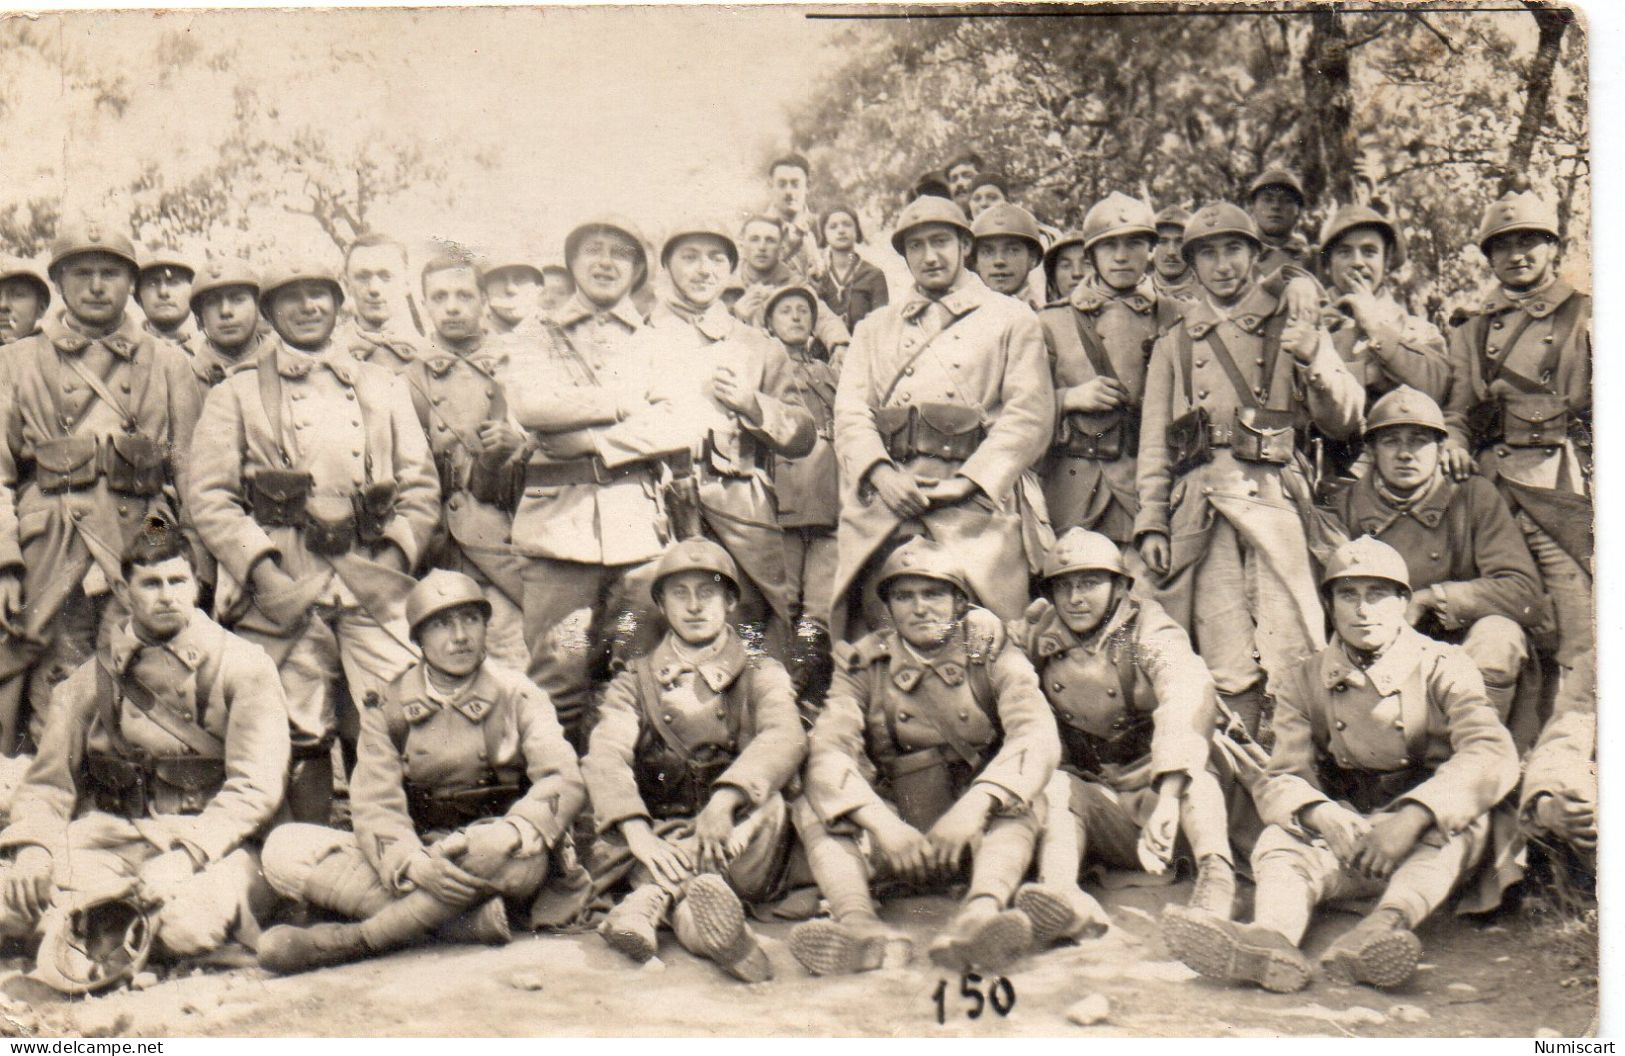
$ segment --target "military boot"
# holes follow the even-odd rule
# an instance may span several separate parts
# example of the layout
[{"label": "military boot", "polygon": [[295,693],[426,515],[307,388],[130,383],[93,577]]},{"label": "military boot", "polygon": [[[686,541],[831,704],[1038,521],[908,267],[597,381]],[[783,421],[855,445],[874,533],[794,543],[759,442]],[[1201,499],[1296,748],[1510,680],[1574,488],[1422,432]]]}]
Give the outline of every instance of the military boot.
[{"label": "military boot", "polygon": [[301,928],[284,925],[272,928],[261,935],[258,951],[260,966],[284,974],[340,964],[403,947],[463,914],[464,908],[442,902],[426,891],[420,889],[403,896],[364,921],[353,924],[322,924]]},{"label": "military boot", "polygon": [[1321,969],[1332,979],[1343,984],[1365,984],[1385,988],[1402,985],[1414,975],[1422,950],[1421,943],[1399,911],[1391,908],[1379,908],[1337,939],[1319,958]]},{"label": "military boot", "polygon": [[929,955],[934,964],[953,970],[980,968],[999,971],[1029,951],[1033,943],[1032,923],[1024,912],[1002,907],[991,897],[979,896],[968,900],[941,934],[930,944]]},{"label": "military boot", "polygon": [[657,884],[649,883],[636,888],[612,908],[598,930],[609,946],[639,964],[648,961],[658,949],[658,929],[671,902],[671,894]]},{"label": "military boot", "polygon": [[1062,939],[1099,938],[1110,929],[1110,918],[1100,904],[1075,884],[1028,883],[1019,888],[1014,899],[1015,908],[1030,920],[1034,949],[1045,949]]},{"label": "military boot", "polygon": [[1270,991],[1285,993],[1303,989],[1310,981],[1313,969],[1300,950],[1284,935],[1267,927],[1241,924],[1217,917],[1208,912],[1184,907],[1170,907],[1162,916],[1163,938],[1174,955],[1187,966],[1206,977],[1226,981],[1253,982]]},{"label": "military boot", "polygon": [[1198,864],[1198,870],[1192,893],[1186,907],[1191,910],[1206,912],[1222,920],[1231,920],[1236,886],[1234,869],[1230,862],[1215,853],[1203,857]]},{"label": "military boot", "polygon": [[689,882],[683,897],[673,910],[673,925],[680,941],[690,952],[713,961],[734,977],[749,983],[765,981],[772,978],[771,964],[745,919],[744,906],[725,880],[714,874],[702,874]]},{"label": "military boot", "polygon": [[807,971],[815,975],[841,975],[906,965],[912,959],[913,941],[908,935],[886,925],[877,917],[852,917],[845,920],[819,919],[803,922],[792,929],[788,942],[791,952]]},{"label": "military boot", "polygon": [[436,930],[436,938],[446,942],[500,946],[510,943],[513,937],[506,905],[501,897],[493,897],[477,907],[468,911]]}]

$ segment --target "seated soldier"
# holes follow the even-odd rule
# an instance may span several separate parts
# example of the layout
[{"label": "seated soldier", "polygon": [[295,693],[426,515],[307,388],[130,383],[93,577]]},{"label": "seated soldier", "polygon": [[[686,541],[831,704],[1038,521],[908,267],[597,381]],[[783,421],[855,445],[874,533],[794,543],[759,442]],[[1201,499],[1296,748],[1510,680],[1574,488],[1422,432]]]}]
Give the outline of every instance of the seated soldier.
[{"label": "seated soldier", "polygon": [[281,894],[360,921],[271,928],[259,939],[260,966],[293,973],[395,950],[439,929],[443,938],[504,943],[511,937],[507,903],[529,903],[532,925],[563,923],[572,913],[553,916],[553,898],[572,882],[585,883],[567,832],[586,799],[579,768],[546,694],[523,676],[488,659],[485,642],[491,609],[478,583],[462,573],[435,569],[406,598],[407,623],[424,656],[365,703],[351,792],[354,834],[313,824],[282,824],[268,838],[264,859],[265,879]]},{"label": "seated soldier", "polygon": [[599,832],[606,834],[599,885],[631,887],[600,927],[606,943],[635,961],[645,962],[657,951],[657,931],[668,915],[680,944],[746,983],[771,979],[771,965],[746,921],[742,901],[764,902],[780,884],[791,840],[782,791],[805,759],[806,743],[788,674],[777,660],[747,652],[730,619],[740,599],[740,571],[724,550],[710,540],[690,539],[671,544],[660,559],[650,593],[670,628],[652,653],[632,661],[608,686],[583,764]]},{"label": "seated soldier", "polygon": [[[1334,509],[1349,537],[1369,535],[1388,544],[1404,556],[1413,592],[1406,618],[1424,634],[1460,646],[1479,667],[1492,706],[1506,723],[1521,670],[1531,654],[1526,631],[1536,628],[1545,612],[1536,564],[1504,499],[1487,479],[1475,475],[1458,483],[1441,469],[1441,446],[1447,437],[1442,411],[1432,399],[1416,389],[1400,385],[1378,400],[1369,413],[1365,435],[1376,469],[1337,496]],[[1531,728],[1520,743],[1526,748],[1535,735]],[[1530,726],[1527,715],[1516,726]]]},{"label": "seated soldier", "polygon": [[[1527,758],[1520,796],[1520,813],[1527,833],[1546,848],[1548,855],[1561,854],[1556,867],[1567,876],[1570,866],[1579,866],[1581,883],[1594,882],[1598,834],[1597,823],[1597,723],[1595,685],[1595,656],[1576,666],[1576,677],[1566,681],[1555,703],[1554,712]],[[1562,853],[1557,845],[1567,847]]]},{"label": "seated soldier", "polygon": [[[25,939],[93,899],[115,890],[157,910],[154,921],[158,948],[180,958],[216,950],[234,929],[256,930],[248,902],[259,885],[259,857],[252,840],[281,802],[290,749],[284,697],[271,660],[262,650],[229,633],[196,608],[197,587],[191,550],[178,528],[152,520],[125,548],[114,595],[129,615],[94,655],[57,688],[40,748],[11,806],[11,822],[0,835],[0,935]],[[40,950],[39,978],[70,993],[117,980],[76,977],[74,960],[46,944]]]},{"label": "seated soldier", "polygon": [[1060,730],[1063,763],[1045,791],[1048,811],[1037,852],[1038,883],[1023,885],[1014,902],[1033,921],[1035,943],[1042,947],[1061,937],[1077,939],[1109,923],[1099,905],[1078,887],[1079,869],[1090,857],[1118,868],[1166,872],[1179,834],[1184,833],[1199,871],[1189,906],[1229,919],[1235,887],[1224,794],[1207,760],[1218,714],[1213,680],[1184,633],[1153,600],[1130,598],[1131,584],[1118,545],[1105,535],[1073,527],[1048,552],[1043,577],[1043,594],[1011,628],[1012,637],[1033,663]]},{"label": "seated soldier", "polygon": [[1032,861],[1044,786],[1061,758],[1057,732],[1031,666],[1016,648],[1006,648],[1002,630],[988,612],[977,609],[976,626],[991,625],[987,636],[966,626],[972,598],[965,573],[941,543],[916,537],[894,551],[881,568],[876,587],[895,627],[838,647],[835,679],[811,736],[806,792],[793,813],[814,876],[834,918],[804,922],[790,933],[791,951],[808,971],[822,975],[870,970],[909,960],[913,948],[908,937],[880,923],[870,883],[891,878],[926,888],[961,876],[969,859],[969,888],[955,918],[929,948],[932,961],[949,969],[1001,968],[1030,949],[1033,925],[1010,901]]},{"label": "seated soldier", "polygon": [[1390,987],[1404,984],[1415,972],[1422,946],[1413,932],[1481,862],[1490,840],[1490,811],[1516,784],[1520,767],[1510,737],[1489,705],[1478,670],[1462,649],[1425,638],[1405,620],[1411,593],[1405,561],[1391,546],[1364,536],[1338,548],[1330,557],[1322,583],[1335,633],[1329,645],[1284,677],[1274,716],[1275,746],[1266,771],[1257,775],[1253,793],[1266,828],[1250,858],[1256,888],[1254,922],[1247,926],[1188,909],[1171,908],[1164,916],[1164,936],[1171,950],[1190,967],[1211,978],[1253,982],[1278,993],[1299,990],[1310,981],[1311,967],[1299,949],[1316,905],[1376,897],[1376,908],[1320,955],[1320,968],[1336,981]]}]

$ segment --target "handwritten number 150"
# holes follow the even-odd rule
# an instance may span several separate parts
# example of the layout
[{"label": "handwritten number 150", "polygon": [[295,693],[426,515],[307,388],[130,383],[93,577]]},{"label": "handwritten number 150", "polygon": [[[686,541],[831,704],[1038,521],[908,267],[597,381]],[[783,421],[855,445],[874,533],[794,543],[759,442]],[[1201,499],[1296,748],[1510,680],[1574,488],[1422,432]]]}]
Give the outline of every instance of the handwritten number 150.
[{"label": "handwritten number 150", "polygon": [[[973,1021],[980,1018],[989,1006],[999,1017],[1007,1017],[1015,1007],[1016,995],[1013,985],[1007,978],[999,977],[991,982],[984,993],[980,986],[984,981],[981,975],[967,972],[960,975],[959,993],[966,1003],[964,1010],[965,1017]],[[938,1025],[945,1025],[947,1017],[948,980],[941,979],[933,994]]]}]

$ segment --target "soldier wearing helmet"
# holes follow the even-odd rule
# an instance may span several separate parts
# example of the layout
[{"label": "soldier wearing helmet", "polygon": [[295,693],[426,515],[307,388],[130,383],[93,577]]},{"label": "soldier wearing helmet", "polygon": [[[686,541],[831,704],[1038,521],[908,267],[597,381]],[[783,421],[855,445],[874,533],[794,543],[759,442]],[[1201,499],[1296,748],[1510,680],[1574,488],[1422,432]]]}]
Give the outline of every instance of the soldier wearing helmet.
[{"label": "soldier wearing helmet", "polygon": [[790,833],[783,791],[806,757],[806,741],[787,673],[775,659],[748,651],[729,621],[743,586],[739,568],[723,548],[706,539],[688,539],[669,544],[657,565],[651,593],[669,629],[653,651],[630,662],[609,685],[581,767],[592,798],[594,822],[618,864],[596,884],[628,889],[599,929],[607,944],[636,962],[646,962],[657,950],[659,928],[669,920],[681,945],[745,983],[770,979],[772,967],[746,920],[744,906],[773,898],[783,883]]},{"label": "soldier wearing helmet", "polygon": [[33,261],[20,258],[0,258],[0,346],[13,343],[38,332],[39,324],[51,302],[50,287],[44,269]]},{"label": "soldier wearing helmet", "polygon": [[[1489,703],[1475,665],[1459,648],[1431,640],[1410,626],[1405,615],[1410,598],[1406,561],[1393,548],[1368,536],[1340,546],[1328,559],[1323,582],[1334,636],[1328,645],[1281,680],[1276,700],[1273,753],[1252,789],[1265,829],[1250,857],[1256,886],[1254,921],[1244,925],[1179,907],[1164,916],[1164,939],[1178,958],[1205,976],[1287,992],[1307,986],[1314,971],[1299,948],[1316,907],[1327,902],[1375,898],[1375,909],[1321,954],[1318,968],[1332,983],[1395,987],[1407,983],[1416,970],[1422,947],[1414,932],[1487,859],[1492,859],[1490,810],[1518,784],[1518,753]],[[1493,909],[1508,878],[1489,872],[1461,903],[1462,913]]]},{"label": "soldier wearing helmet", "polygon": [[227,375],[264,353],[276,339],[259,313],[260,280],[256,272],[242,259],[224,258],[212,261],[194,278],[189,306],[197,320],[202,336],[191,356],[191,366],[199,386],[201,398]]},{"label": "soldier wearing helmet", "polygon": [[487,257],[481,266],[481,292],[485,302],[482,322],[485,330],[497,337],[513,335],[534,340],[540,331],[541,298],[546,279],[542,266],[532,262],[540,256],[524,248],[506,248]]},{"label": "soldier wearing helmet", "polygon": [[480,584],[459,572],[437,569],[425,576],[405,599],[405,623],[423,658],[367,698],[351,792],[354,833],[312,824],[282,824],[269,835],[264,852],[264,877],[279,894],[357,922],[270,928],[257,943],[260,966],[282,973],[303,971],[385,953],[436,932],[442,940],[502,944],[511,938],[510,919],[532,928],[568,924],[582,908],[585,879],[569,830],[587,798],[578,765],[546,694],[517,671],[492,662],[485,647],[492,608]]},{"label": "soldier wearing helmet", "polygon": [[1340,207],[1326,222],[1319,239],[1320,267],[1329,284],[1328,295],[1335,310],[1328,319],[1334,346],[1367,390],[1369,403],[1404,384],[1438,401],[1448,387],[1449,369],[1444,337],[1429,320],[1409,314],[1395,296],[1389,278],[1404,262],[1404,247],[1395,225],[1384,215],[1365,205]]},{"label": "soldier wearing helmet", "polygon": [[1404,555],[1413,592],[1407,615],[1411,623],[1428,636],[1460,645],[1479,667],[1491,704],[1525,749],[1537,733],[1532,707],[1512,715],[1516,686],[1531,654],[1529,635],[1550,620],[1535,563],[1507,505],[1492,483],[1477,475],[1458,482],[1441,469],[1441,449],[1446,438],[1445,419],[1437,404],[1424,393],[1402,385],[1379,399],[1369,412],[1364,435],[1372,455],[1372,469],[1334,500],[1333,511],[1350,536],[1370,535]]},{"label": "soldier wearing helmet", "polygon": [[1062,535],[1046,557],[1042,595],[1010,629],[1012,638],[1034,665],[1061,735],[1062,763],[1046,789],[1047,812],[1037,854],[1037,882],[1022,886],[1014,901],[1033,920],[1037,945],[1102,932],[1109,923],[1102,908],[1078,886],[1087,862],[1103,862],[1114,868],[1165,872],[1173,860],[1177,838],[1183,833],[1198,874],[1189,906],[1228,920],[1236,887],[1224,795],[1216,773],[1209,768],[1210,738],[1218,719],[1213,680],[1183,631],[1154,601],[1130,597],[1131,580],[1116,542],[1101,534],[1074,527]]},{"label": "soldier wearing helmet", "polygon": [[161,249],[137,252],[139,266],[135,288],[135,296],[145,316],[147,332],[178,347],[189,356],[195,355],[201,340],[190,310],[191,295],[197,268],[191,261],[175,250]]},{"label": "soldier wearing helmet", "polygon": [[[787,354],[760,329],[747,325],[737,307],[732,316],[719,299],[722,260],[739,258],[739,249],[719,226],[694,223],[668,237],[662,255],[672,295],[654,310],[642,344],[669,377],[692,455],[692,470],[679,470],[679,487],[695,498],[698,517],[675,517],[672,532],[681,539],[702,533],[720,543],[741,567],[743,594],[738,619],[765,635],[764,649],[776,657],[785,658],[795,620],[795,585],[778,525],[769,467],[771,458],[805,456],[817,439],[813,417],[796,401],[787,401],[773,384],[787,370]],[[746,223],[748,234],[768,226],[759,220]],[[820,304],[817,319],[833,314]]]},{"label": "soldier wearing helmet", "polygon": [[[9,823],[0,834],[0,935],[25,941],[42,932],[37,978],[65,992],[82,992],[129,978],[148,949],[169,960],[207,953],[256,932],[248,906],[260,872],[259,833],[278,809],[290,749],[284,700],[272,662],[261,650],[223,629],[196,607],[198,589],[190,543],[171,522],[153,519],[135,534],[120,554],[116,588],[125,617],[109,627],[102,645],[56,688],[52,712],[27,775],[10,805]],[[103,930],[109,917],[149,933]],[[123,945],[135,960],[108,958]]]},{"label": "soldier wearing helmet", "polygon": [[842,638],[855,608],[874,627],[884,618],[871,583],[878,554],[895,534],[924,534],[957,549],[979,597],[1002,618],[1015,618],[1027,604],[1027,576],[1038,569],[1049,536],[1033,469],[1054,429],[1055,403],[1040,326],[1031,312],[990,290],[964,267],[973,244],[973,230],[955,203],[930,196],[911,203],[902,213],[891,242],[908,264],[914,283],[906,298],[866,317],[844,360],[835,411],[835,436],[843,489],[831,631]]},{"label": "soldier wearing helmet", "polygon": [[[353,314],[336,331],[333,342],[364,362],[374,363],[397,374],[417,356],[422,339],[421,327],[409,292],[404,291],[408,268],[407,251],[401,242],[381,232],[363,232],[346,247],[343,268],[343,292]],[[409,314],[403,320],[396,311],[404,300]]]},{"label": "soldier wearing helmet", "polygon": [[1180,318],[1181,302],[1158,298],[1146,280],[1156,235],[1150,206],[1115,191],[1088,210],[1083,226],[1082,247],[1089,260],[1089,275],[1074,287],[1066,300],[1049,305],[1040,314],[1055,383],[1058,418],[1050,453],[1040,469],[1052,525],[1059,532],[1078,525],[1102,533],[1123,545],[1131,544],[1138,501],[1135,489],[1135,465],[1147,348],[1157,335]]},{"label": "soldier wearing helmet", "polygon": [[547,263],[542,266],[543,283],[539,296],[539,301],[542,314],[549,315],[561,309],[578,290],[575,281],[567,267],[559,263]]},{"label": "soldier wearing helmet", "polygon": [[816,294],[850,331],[869,313],[886,305],[890,300],[887,278],[881,269],[861,257],[855,247],[865,243],[862,227],[856,211],[851,206],[839,205],[824,213],[818,231],[826,250],[812,282]]},{"label": "soldier wearing helmet", "polygon": [[1256,224],[1261,247],[1258,265],[1261,272],[1269,272],[1288,264],[1308,266],[1310,258],[1310,246],[1297,229],[1297,225],[1307,202],[1301,183],[1293,173],[1281,168],[1269,168],[1258,175],[1249,186],[1246,202],[1247,210]]},{"label": "soldier wearing helmet", "polygon": [[426,348],[402,373],[438,471],[442,504],[440,529],[434,534],[425,562],[431,567],[459,571],[478,581],[491,608],[486,645],[493,661],[523,673],[530,666],[522,619],[522,559],[509,548],[513,513],[522,485],[524,435],[509,415],[503,375],[507,367],[507,341],[483,329],[485,301],[479,268],[468,254],[446,253],[429,260],[421,271],[421,293],[432,331]]},{"label": "soldier wearing helmet", "polygon": [[[834,918],[800,924],[790,935],[790,949],[807,970],[822,975],[870,970],[906,962],[913,952],[910,938],[880,923],[869,885],[887,877],[930,888],[969,875],[970,885],[955,917],[930,946],[931,961],[948,969],[1000,969],[1029,951],[1033,923],[1010,903],[1031,862],[1043,789],[1061,756],[1056,730],[1030,662],[1009,644],[995,617],[975,607],[971,580],[953,552],[940,543],[916,537],[888,555],[877,579],[892,627],[838,647],[835,679],[811,735],[805,794],[792,811],[815,878]],[[868,834],[867,853],[857,837]]]},{"label": "soldier wearing helmet", "polygon": [[[736,251],[738,255],[737,270],[727,283],[728,291],[739,290],[743,291],[732,303],[732,311],[736,318],[754,327],[763,327],[765,302],[778,289],[803,280],[796,269],[786,262],[781,252],[788,229],[779,217],[768,215],[754,215],[746,219],[740,228]],[[850,343],[851,335],[843,316],[821,301],[814,332],[815,336],[836,356]],[[806,243],[810,251],[812,242],[809,236]]]},{"label": "soldier wearing helmet", "polygon": [[1044,259],[1045,243],[1035,218],[1025,208],[1004,201],[982,211],[972,224],[973,244],[969,266],[993,292],[1014,297],[1036,310],[1037,305],[1024,299],[1023,293],[1034,270],[1041,266]]},{"label": "soldier wearing helmet", "polygon": [[344,291],[333,271],[319,262],[291,262],[266,276],[261,293],[261,309],[280,339],[208,392],[184,497],[202,538],[219,565],[216,612],[276,659],[288,700],[295,764],[288,797],[296,819],[326,823],[331,792],[331,744],[335,735],[354,745],[358,718],[351,707],[336,713],[333,690],[342,676],[351,701],[359,701],[400,675],[414,660],[399,609],[439,517],[439,493],[430,454],[405,384],[388,368],[356,358],[333,338]]},{"label": "soldier wearing helmet", "polygon": [[674,383],[652,349],[637,339],[645,324],[630,295],[648,281],[651,266],[644,239],[631,220],[603,214],[576,225],[565,238],[564,256],[578,289],[562,310],[542,319],[542,339],[511,347],[503,382],[511,414],[526,431],[524,485],[513,520],[513,549],[522,560],[522,606],[531,678],[547,691],[574,746],[583,749],[587,732],[582,720],[593,678],[614,652],[647,647],[653,639],[646,580],[666,538],[658,494],[662,460],[688,448],[687,430],[674,408]]},{"label": "soldier wearing helmet", "polygon": [[113,583],[118,581],[118,555],[152,514],[174,523],[191,512],[174,506],[175,489],[186,482],[190,442],[199,411],[198,393],[184,352],[146,332],[128,307],[138,265],[129,239],[109,226],[94,222],[64,222],[52,247],[49,274],[63,305],[44,318],[36,333],[5,346],[6,397],[0,413],[0,605],[0,753],[16,753],[25,692],[35,715],[30,731],[36,743],[43,729],[52,689],[91,655]]},{"label": "soldier wearing helmet", "polygon": [[1154,218],[1157,240],[1153,255],[1153,284],[1159,296],[1191,301],[1199,296],[1200,288],[1193,271],[1183,255],[1184,228],[1190,217],[1190,211],[1173,204],[1157,212]]},{"label": "soldier wearing helmet", "polygon": [[1254,220],[1234,204],[1216,203],[1199,208],[1186,226],[1182,250],[1203,288],[1202,300],[1186,305],[1182,321],[1157,337],[1147,371],[1136,476],[1139,508],[1133,531],[1141,556],[1153,575],[1143,582],[1170,615],[1186,629],[1230,706],[1255,732],[1269,686],[1322,645],[1323,633],[1304,522],[1311,499],[1304,468],[1310,427],[1337,441],[1358,435],[1365,394],[1320,326],[1314,281],[1284,269],[1255,281],[1255,264],[1262,245]]},{"label": "soldier wearing helmet", "polygon": [[1044,256],[1044,267],[1046,282],[1046,294],[1049,301],[1065,300],[1077,285],[1092,273],[1084,243],[1085,239],[1081,232],[1065,232],[1050,245]]},{"label": "soldier wearing helmet", "polygon": [[1451,381],[1444,409],[1449,438],[1443,456],[1448,473],[1463,480],[1473,467],[1500,487],[1535,558],[1556,611],[1559,697],[1566,695],[1565,681],[1584,687],[1592,679],[1576,669],[1589,662],[1595,645],[1592,590],[1593,535],[1592,456],[1592,297],[1569,284],[1557,271],[1561,246],[1555,209],[1529,191],[1504,197],[1487,207],[1478,241],[1499,284],[1477,312],[1450,333]]}]

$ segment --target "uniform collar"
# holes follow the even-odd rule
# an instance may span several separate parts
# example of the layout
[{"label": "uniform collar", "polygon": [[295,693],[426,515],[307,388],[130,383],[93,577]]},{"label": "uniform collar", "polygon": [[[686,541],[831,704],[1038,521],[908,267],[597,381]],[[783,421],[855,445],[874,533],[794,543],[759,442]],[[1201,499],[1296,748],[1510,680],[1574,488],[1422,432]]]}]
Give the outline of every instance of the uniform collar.
[{"label": "uniform collar", "polygon": [[1558,278],[1544,288],[1525,298],[1515,299],[1508,295],[1504,288],[1497,287],[1487,299],[1484,311],[1486,315],[1496,315],[1515,310],[1522,310],[1537,319],[1549,316],[1576,292],[1571,285]]},{"label": "uniform collar", "polygon": [[[224,632],[202,610],[194,610],[184,628],[176,635],[161,646],[191,671],[196,672],[208,656],[218,653],[222,645],[220,638]],[[130,665],[143,649],[156,647],[142,641],[136,636],[130,620],[126,619],[110,632],[107,650],[114,671],[120,674],[126,673]]]},{"label": "uniform collar", "polygon": [[962,623],[953,640],[936,656],[928,659],[917,653],[896,632],[892,632],[890,678],[902,692],[912,692],[929,672],[934,673],[946,685],[952,688],[962,685],[966,679],[966,666],[969,659]]},{"label": "uniform collar", "polygon": [[753,280],[748,276],[746,265],[742,261],[730,281],[730,285],[739,288],[746,288],[753,283],[776,288],[791,284],[795,280],[786,262],[781,259],[767,277]]},{"label": "uniform collar", "polygon": [[166,333],[149,320],[145,324],[144,329],[152,336],[172,343],[187,349],[201,337],[201,333],[195,323],[192,316],[188,314],[172,333]]},{"label": "uniform collar", "polygon": [[438,334],[431,338],[429,349],[421,359],[426,369],[435,377],[441,377],[459,362],[466,362],[482,373],[493,374],[500,366],[501,355],[495,350],[488,334],[481,332],[468,348],[460,350],[451,348],[443,343]]},{"label": "uniform collar", "polygon": [[41,324],[41,331],[61,353],[78,354],[93,344],[99,344],[118,357],[127,360],[133,359],[141,347],[149,343],[151,339],[127,312],[113,331],[100,337],[85,334],[78,329],[65,308],[46,317]]},{"label": "uniform collar", "polygon": [[1126,293],[1111,288],[1097,277],[1091,277],[1075,286],[1070,299],[1072,306],[1083,312],[1093,314],[1110,302],[1117,302],[1140,314],[1148,314],[1154,307],[1155,292],[1148,279],[1142,279],[1135,289]]},{"label": "uniform collar", "polygon": [[629,330],[637,330],[644,322],[629,297],[624,297],[607,309],[592,303],[577,290],[568,301],[553,313],[551,320],[563,327],[570,327],[588,319],[606,316],[619,322]]},{"label": "uniform collar", "polygon": [[669,631],[650,656],[650,665],[659,684],[667,686],[674,685],[682,674],[693,671],[713,692],[720,693],[735,681],[749,660],[744,644],[732,627],[727,627],[717,642],[700,657],[692,658],[681,656],[673,643],[675,635]]},{"label": "uniform collar", "polygon": [[711,341],[720,341],[732,335],[738,323],[728,307],[720,298],[702,310],[696,310],[677,298],[661,301],[660,305],[670,317],[693,328]]},{"label": "uniform collar", "polygon": [[1232,309],[1222,315],[1204,295],[1185,314],[1184,319],[1187,330],[1192,338],[1200,339],[1221,322],[1227,320],[1245,332],[1255,334],[1279,307],[1279,301],[1255,282]]},{"label": "uniform collar", "polygon": [[474,678],[449,700],[433,690],[428,681],[426,660],[417,662],[402,680],[402,689],[399,700],[404,716],[409,723],[415,725],[424,721],[448,705],[471,723],[480,724],[494,707],[499,695],[499,685],[490,668],[490,661],[485,660]]},{"label": "uniform collar", "polygon": [[1122,629],[1138,615],[1139,608],[1136,602],[1125,596],[1119,602],[1113,613],[1085,640],[1069,629],[1051,601],[1043,597],[1030,606],[1024,618],[1030,626],[1032,648],[1035,660],[1047,660],[1079,648],[1090,654],[1097,653],[1118,636]]},{"label": "uniform collar", "polygon": [[204,335],[197,350],[191,356],[194,373],[213,384],[253,363],[270,346],[268,342],[276,340],[269,331],[258,328],[238,355],[226,355],[212,339]]},{"label": "uniform collar", "polygon": [[980,307],[996,294],[963,268],[949,290],[940,298],[933,299],[916,286],[910,292],[910,298],[901,309],[902,318],[908,322],[918,318],[934,300],[943,305],[956,319]]},{"label": "uniform collar", "polygon": [[280,341],[275,350],[277,371],[284,377],[292,379],[305,378],[315,367],[326,367],[346,386],[355,386],[358,375],[358,362],[342,354],[335,343],[330,341],[320,352],[308,352],[294,349]]},{"label": "uniform collar", "polygon": [[1345,643],[1335,633],[1323,654],[1322,683],[1326,689],[1338,691],[1339,687],[1370,685],[1381,696],[1388,696],[1398,692],[1423,659],[1423,645],[1426,639],[1412,627],[1405,626],[1369,667],[1362,670],[1349,660]]},{"label": "uniform collar", "polygon": [[1457,483],[1440,472],[1427,493],[1403,510],[1387,502],[1376,486],[1376,474],[1374,468],[1354,486],[1350,508],[1350,528],[1362,534],[1379,535],[1401,518],[1410,516],[1430,530],[1437,529],[1444,519],[1459,487]]}]

